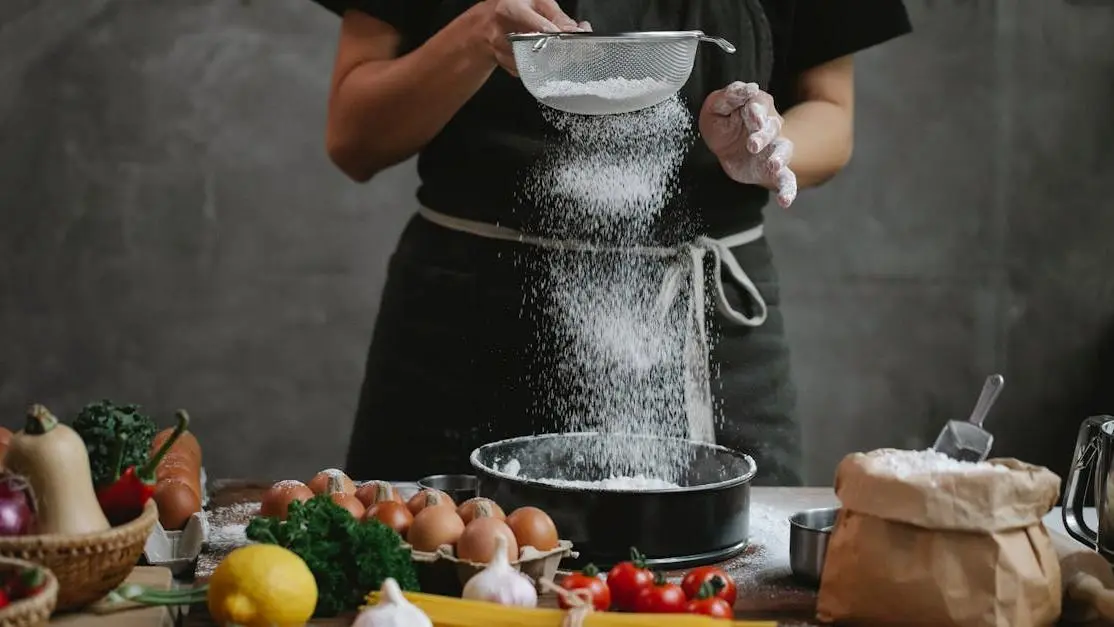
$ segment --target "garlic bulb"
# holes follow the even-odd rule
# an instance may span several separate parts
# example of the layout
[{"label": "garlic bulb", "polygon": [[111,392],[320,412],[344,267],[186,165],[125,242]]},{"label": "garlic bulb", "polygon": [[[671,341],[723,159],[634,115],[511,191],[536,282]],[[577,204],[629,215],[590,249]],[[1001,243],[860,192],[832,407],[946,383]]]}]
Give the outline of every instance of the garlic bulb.
[{"label": "garlic bulb", "polygon": [[379,603],[362,611],[353,622],[352,627],[433,627],[433,623],[421,610],[406,599],[396,581],[391,578],[386,578],[381,586]]},{"label": "garlic bulb", "polygon": [[537,606],[537,592],[530,579],[513,568],[507,558],[507,539],[501,534],[495,534],[496,548],[494,556],[484,569],[469,579],[464,588],[462,597],[466,599],[486,601],[508,606],[515,606],[532,608]]}]

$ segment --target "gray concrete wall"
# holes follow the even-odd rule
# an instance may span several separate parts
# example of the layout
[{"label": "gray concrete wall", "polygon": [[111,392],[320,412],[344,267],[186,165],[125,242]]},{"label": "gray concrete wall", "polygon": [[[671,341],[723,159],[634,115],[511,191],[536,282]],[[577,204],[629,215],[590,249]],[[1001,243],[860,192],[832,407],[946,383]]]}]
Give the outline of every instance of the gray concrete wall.
[{"label": "gray concrete wall", "polygon": [[[406,163],[363,187],[350,184],[329,165],[323,151],[324,105],[338,21],[305,0],[148,2],[140,0],[6,0],[0,10],[0,423],[14,427],[28,401],[43,401],[65,414],[98,397],[138,402],[168,417],[178,405],[193,410],[212,475],[304,476],[341,460],[387,259],[413,203],[414,168]],[[1106,359],[1114,300],[1114,255],[1105,238],[1114,228],[1114,9],[1049,0],[910,1],[918,34],[860,57],[857,150],[854,164],[835,183],[804,195],[790,212],[771,209],[771,231],[781,265],[813,482],[825,483],[842,454],[874,446],[926,446],[944,419],[965,416],[987,372],[1002,370],[1009,386],[988,425],[999,433],[999,451],[1065,469],[1077,423],[1087,412],[1114,408],[1114,398],[1101,398],[1114,371]]]}]

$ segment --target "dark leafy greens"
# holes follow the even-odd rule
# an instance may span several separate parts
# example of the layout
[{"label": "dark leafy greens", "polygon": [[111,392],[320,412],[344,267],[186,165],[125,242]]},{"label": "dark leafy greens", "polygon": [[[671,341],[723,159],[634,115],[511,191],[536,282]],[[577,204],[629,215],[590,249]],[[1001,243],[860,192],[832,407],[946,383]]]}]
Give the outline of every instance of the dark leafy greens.
[{"label": "dark leafy greens", "polygon": [[81,437],[88,451],[94,484],[100,486],[112,482],[116,471],[113,454],[119,435],[125,436],[123,455],[120,467],[142,466],[148,458],[152,441],[158,430],[154,421],[148,416],[140,412],[139,406],[132,404],[118,406],[107,400],[85,405],[74,421],[72,427]]},{"label": "dark leafy greens", "polygon": [[296,501],[290,503],[286,521],[263,517],[254,518],[247,527],[246,536],[252,541],[283,546],[301,557],[314,575],[318,588],[318,598],[315,617],[331,617],[343,612],[355,610],[362,605],[368,592],[379,589],[386,578],[394,578],[403,590],[418,591],[418,581],[409,550],[402,547],[400,535],[378,521],[360,522],[326,495],[319,495],[303,503]]}]

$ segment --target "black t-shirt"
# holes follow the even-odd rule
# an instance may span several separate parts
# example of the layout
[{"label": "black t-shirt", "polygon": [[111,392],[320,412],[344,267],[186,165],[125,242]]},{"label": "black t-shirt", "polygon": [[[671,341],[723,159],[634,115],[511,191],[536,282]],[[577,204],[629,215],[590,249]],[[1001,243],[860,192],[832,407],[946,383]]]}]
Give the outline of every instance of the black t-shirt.
[{"label": "black t-shirt", "polygon": [[[739,50],[729,56],[713,45],[701,44],[691,78],[681,93],[694,118],[707,94],[737,80],[759,83],[773,95],[780,111],[793,105],[795,80],[803,71],[907,33],[912,29],[902,0],[560,0],[561,7],[574,19],[590,21],[597,33],[645,30],[701,30],[732,42]],[[518,79],[498,70],[419,155],[419,202],[433,209],[453,215],[521,228],[538,208],[528,206],[519,192],[523,178],[539,157],[552,130],[543,117],[539,105]],[[695,142],[680,172],[682,192],[672,204],[693,219],[687,221],[696,230],[718,237],[759,224],[770,194],[764,189],[731,181],[701,141]],[[403,36],[403,53],[413,50],[479,0],[315,0],[338,14],[347,9],[358,9],[395,27]]]}]

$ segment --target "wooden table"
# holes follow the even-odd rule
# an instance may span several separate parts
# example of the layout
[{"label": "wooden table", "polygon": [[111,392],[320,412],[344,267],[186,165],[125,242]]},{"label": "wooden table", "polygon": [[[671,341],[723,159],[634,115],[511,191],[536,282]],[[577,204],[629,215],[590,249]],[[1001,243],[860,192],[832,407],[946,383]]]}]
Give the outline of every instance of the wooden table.
[{"label": "wooden table", "polygon": [[[752,533],[758,543],[763,531],[769,531],[776,525],[776,532],[785,536],[772,542],[768,550],[762,546],[755,546],[740,556],[722,565],[738,582],[739,592],[736,608],[737,618],[775,620],[785,626],[809,626],[815,613],[815,591],[798,585],[791,579],[788,566],[787,541],[788,526],[784,519],[794,511],[833,505],[837,502],[831,488],[753,488]],[[214,482],[210,508],[222,508],[259,501],[261,494],[269,484],[238,480],[225,480]],[[214,627],[203,604],[191,608],[183,619],[183,627]],[[311,622],[314,627],[349,627],[352,617],[336,618]]]}]

